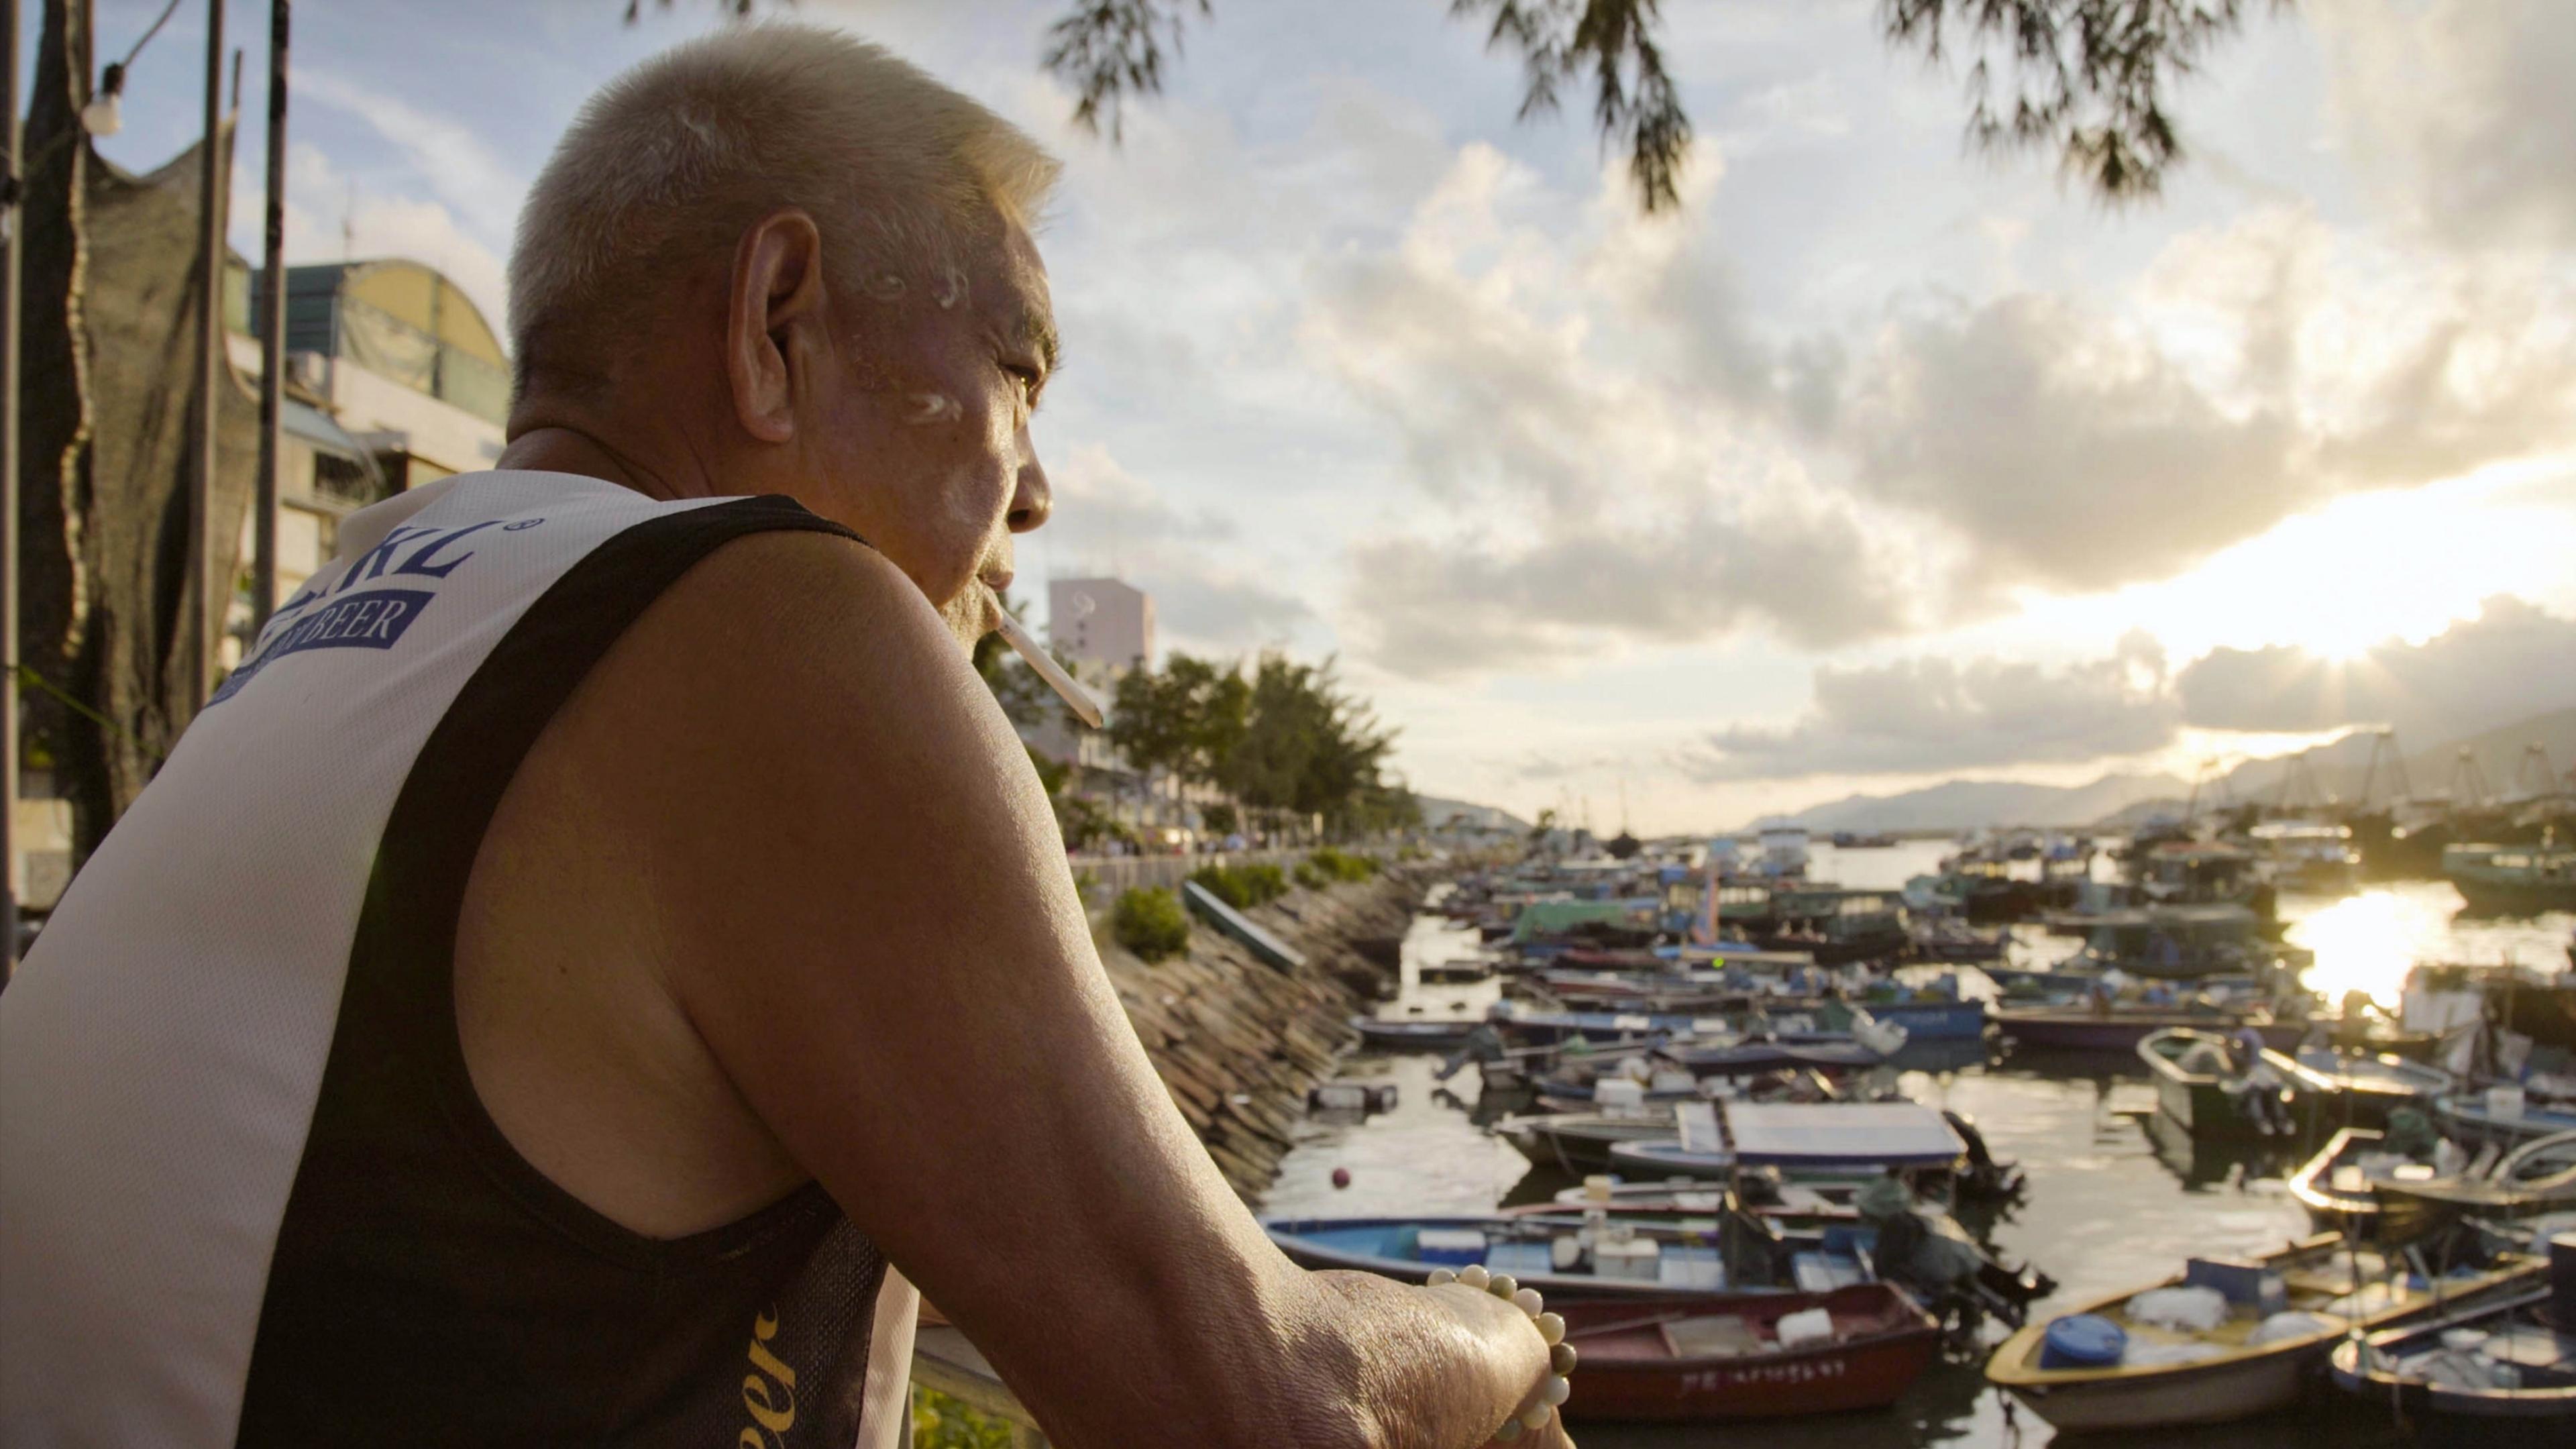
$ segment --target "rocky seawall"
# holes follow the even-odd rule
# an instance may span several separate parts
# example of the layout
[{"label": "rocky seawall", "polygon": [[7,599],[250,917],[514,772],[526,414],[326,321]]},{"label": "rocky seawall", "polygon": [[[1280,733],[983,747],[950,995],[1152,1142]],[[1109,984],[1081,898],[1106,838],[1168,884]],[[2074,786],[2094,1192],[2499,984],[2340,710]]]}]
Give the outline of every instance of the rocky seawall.
[{"label": "rocky seawall", "polygon": [[1417,868],[1396,866],[1367,882],[1296,891],[1246,914],[1307,958],[1301,969],[1276,970],[1202,922],[1194,921],[1186,953],[1149,965],[1119,946],[1104,927],[1095,927],[1102,959],[1130,1020],[1173,1099],[1236,1192],[1251,1201],[1268,1185],[1289,1148],[1310,1087],[1332,1075],[1335,1061],[1356,1039],[1347,1018],[1369,1009],[1376,994],[1398,977],[1398,944],[1433,876]]}]

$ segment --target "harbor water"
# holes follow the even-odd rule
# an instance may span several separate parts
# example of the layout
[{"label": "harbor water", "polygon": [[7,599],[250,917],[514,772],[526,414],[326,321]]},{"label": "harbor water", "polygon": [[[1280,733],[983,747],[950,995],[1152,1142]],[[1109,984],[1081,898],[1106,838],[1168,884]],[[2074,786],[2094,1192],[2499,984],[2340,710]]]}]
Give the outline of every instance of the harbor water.
[{"label": "harbor water", "polygon": [[[2021,1163],[2030,1182],[2027,1198],[1991,1227],[1990,1242],[2007,1262],[2030,1262],[2057,1280],[2058,1292],[2032,1309],[2035,1316],[2174,1273],[2186,1257],[2259,1253],[2312,1230],[2282,1181],[2304,1156],[2297,1144],[2257,1150],[2195,1143],[2155,1115],[2153,1092],[2136,1058],[2120,1054],[2007,1055],[1959,1043],[1944,1059],[1901,1059],[1877,1070],[1912,1098],[1972,1117],[1999,1159]],[[1438,1056],[1359,1054],[1344,1063],[1344,1077],[1395,1082],[1399,1106],[1368,1118],[1310,1119],[1262,1205],[1266,1215],[1467,1215],[1548,1197],[1574,1180],[1531,1164],[1483,1127],[1500,1112],[1479,1106],[1479,1074],[1471,1067],[1440,1083]],[[2280,899],[2291,942],[2316,953],[2307,983],[2333,1000],[2354,989],[2394,1006],[2407,968],[2419,961],[2518,964],[2564,970],[2573,916],[2483,921],[2461,917],[2453,888],[2435,880],[2378,886],[2339,900]],[[1688,1427],[1580,1425],[1576,1440],[1590,1449],[1757,1443],[1768,1449],[1867,1449],[1912,1445],[2035,1446],[2049,1441],[2050,1427],[1984,1385],[1980,1358],[1941,1362],[1890,1411]],[[2205,1449],[2291,1444],[2392,1445],[2410,1442],[2382,1417],[2321,1399],[2317,1413],[2152,1435],[2153,1442]],[[1475,934],[1423,915],[1406,940],[1403,994],[1389,1014],[1480,1016],[1501,993],[1498,981],[1456,987],[1419,985],[1414,967],[1473,954]],[[1810,876],[1853,886],[1891,888],[1932,868],[1950,846],[1933,840],[1874,850],[1817,849]],[[2016,927],[2016,960],[2053,960],[2080,943]],[[1987,985],[1972,968],[1961,973],[1972,994]],[[1348,1169],[1348,1187],[1333,1186],[1335,1169]]]}]

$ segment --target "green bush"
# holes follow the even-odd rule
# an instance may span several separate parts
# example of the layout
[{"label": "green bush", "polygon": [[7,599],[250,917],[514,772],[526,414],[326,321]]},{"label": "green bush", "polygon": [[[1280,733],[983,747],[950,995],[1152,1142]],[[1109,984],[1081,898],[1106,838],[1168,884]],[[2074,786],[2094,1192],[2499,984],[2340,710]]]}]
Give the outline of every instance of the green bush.
[{"label": "green bush", "polygon": [[1186,948],[1190,929],[1188,917],[1175,893],[1163,888],[1129,889],[1120,895],[1114,907],[1112,925],[1116,942],[1147,963],[1175,955]]},{"label": "green bush", "polygon": [[1263,863],[1248,865],[1238,868],[1237,875],[1247,886],[1255,904],[1265,904],[1287,894],[1288,883],[1281,868],[1275,864]]},{"label": "green bush", "polygon": [[1329,877],[1318,871],[1311,862],[1299,862],[1290,874],[1296,885],[1309,890],[1321,889],[1330,883]]},{"label": "green bush", "polygon": [[1190,880],[1236,910],[1250,909],[1277,899],[1286,893],[1287,881],[1279,867],[1272,865],[1229,866],[1210,864],[1192,873]]},{"label": "green bush", "polygon": [[1010,1423],[981,1414],[956,1399],[917,1385],[912,1394],[912,1424],[914,1449],[1009,1449],[1016,1442]]},{"label": "green bush", "polygon": [[1322,847],[1313,852],[1308,859],[1319,873],[1332,880],[1344,882],[1366,881],[1376,875],[1380,868],[1378,862],[1370,857],[1343,852],[1330,847]]}]

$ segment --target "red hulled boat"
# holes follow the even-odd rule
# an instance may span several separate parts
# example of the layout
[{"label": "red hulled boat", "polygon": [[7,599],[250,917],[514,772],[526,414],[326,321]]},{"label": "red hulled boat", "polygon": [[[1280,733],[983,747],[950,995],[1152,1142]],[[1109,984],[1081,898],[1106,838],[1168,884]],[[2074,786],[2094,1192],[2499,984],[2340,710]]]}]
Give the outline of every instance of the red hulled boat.
[{"label": "red hulled boat", "polygon": [[[1866,1282],[1818,1294],[1787,1292],[1730,1293],[1656,1304],[1610,1301],[1554,1304],[1580,1357],[1565,1415],[1575,1421],[1699,1421],[1785,1417],[1874,1409],[1892,1403],[1932,1364],[1941,1342],[1939,1324],[1897,1286]],[[1830,1316],[1831,1335],[1784,1347],[1778,1330],[1782,1318],[1818,1309]]]}]

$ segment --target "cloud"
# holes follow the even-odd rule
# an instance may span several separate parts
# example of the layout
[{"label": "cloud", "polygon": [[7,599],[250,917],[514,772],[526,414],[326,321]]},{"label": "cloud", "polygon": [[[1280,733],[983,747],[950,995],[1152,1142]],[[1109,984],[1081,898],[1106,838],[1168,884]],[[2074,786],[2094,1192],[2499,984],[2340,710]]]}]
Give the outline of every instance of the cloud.
[{"label": "cloud", "polygon": [[1813,706],[1795,723],[1781,730],[1731,726],[1679,751],[1674,762],[1683,775],[1701,783],[1839,775],[1918,774],[1969,768],[2080,763],[2159,750],[2175,741],[2181,709],[2171,695],[2163,651],[2150,636],[2140,631],[2125,637],[2111,657],[2057,669],[1993,658],[1960,661],[1935,657],[1853,668],[1820,667],[1815,673]]},{"label": "cloud", "polygon": [[[438,201],[417,197],[357,194],[354,207],[346,210],[351,193],[348,178],[320,148],[298,142],[289,147],[284,240],[289,264],[396,257],[420,260],[448,275],[475,303],[505,340],[506,269],[503,258],[460,224],[455,214]],[[251,168],[236,167],[232,208],[236,244],[245,246],[257,265],[263,182]]]},{"label": "cloud", "polygon": [[2265,732],[2315,731],[2351,725],[2390,725],[2417,749],[2576,704],[2576,619],[2561,618],[2514,597],[2500,595],[2485,602],[2481,614],[2419,644],[2390,641],[2351,661],[2327,660],[2297,649],[2215,650],[2182,670],[2175,681],[2185,723],[2205,728]]},{"label": "cloud", "polygon": [[1895,577],[1873,567],[1874,553],[1857,523],[1827,511],[1733,511],[1713,502],[1658,529],[1573,525],[1528,547],[1487,546],[1474,539],[1413,537],[1362,543],[1352,550],[1352,600],[1373,658],[1392,669],[1429,678],[1492,670],[1541,670],[1636,644],[1688,644],[1752,625],[1765,625],[1800,647],[1827,648],[1907,629],[1909,603]]},{"label": "cloud", "polygon": [[2325,43],[2338,135],[2410,226],[2447,244],[2465,248],[2576,243],[2576,86],[2576,33],[2565,0],[2433,0],[2426,4],[2390,0],[2333,0],[2314,6],[2315,25]]},{"label": "cloud", "polygon": [[298,67],[293,79],[298,98],[317,101],[361,120],[398,153],[443,204],[458,214],[493,248],[505,247],[530,178],[502,159],[467,123],[410,105],[379,86],[357,83],[328,70]]},{"label": "cloud", "polygon": [[2075,592],[2173,573],[2227,542],[2250,536],[2320,497],[2324,485],[2292,464],[2297,431],[2275,408],[2256,408],[2238,416],[2222,409],[2174,362],[2137,336],[2102,324],[2060,299],[2025,292],[1979,306],[1943,305],[1889,326],[1843,414],[1865,493],[1928,516],[1973,540],[1978,568]]},{"label": "cloud", "polygon": [[2576,295],[2552,269],[2410,254],[2329,231],[2305,208],[2270,207],[2174,238],[2147,268],[2124,315],[2024,290],[1976,304],[1941,299],[1905,304],[1852,364],[1831,433],[1853,459],[1855,488],[1961,539],[1977,582],[1988,590],[2027,584],[2070,595],[2173,575],[2296,514],[2355,490],[2420,485],[2567,444],[2576,431]]},{"label": "cloud", "polygon": [[[1557,663],[1637,644],[1686,644],[1757,626],[1799,645],[1827,648],[1913,627],[1913,570],[1847,502],[1822,490],[1777,449],[1749,448],[1690,388],[1671,385],[1661,356],[1596,340],[1630,314],[1668,304],[1648,294],[1673,278],[1674,235],[1633,216],[1622,177],[1611,175],[1594,205],[1595,233],[1569,242],[1549,237],[1532,219],[1548,202],[1533,178],[1488,146],[1466,146],[1391,251],[1349,256],[1320,275],[1299,333],[1310,355],[1391,431],[1412,480],[1436,506],[1437,522],[1377,534],[1350,546],[1350,606],[1370,657],[1396,670],[1431,675]],[[1755,396],[1772,388],[1766,361],[1742,346],[1730,357],[1702,348],[1684,369]],[[1721,299],[1723,277],[1671,282],[1687,297]],[[1716,184],[1714,159],[1691,172],[1695,189]]]}]

